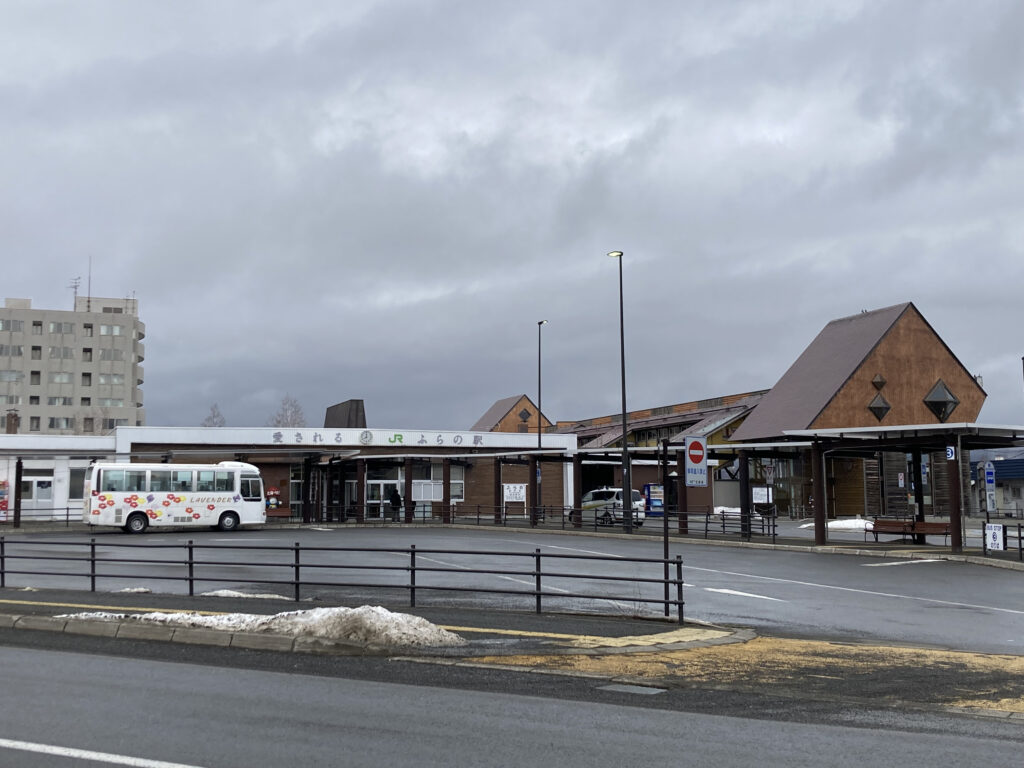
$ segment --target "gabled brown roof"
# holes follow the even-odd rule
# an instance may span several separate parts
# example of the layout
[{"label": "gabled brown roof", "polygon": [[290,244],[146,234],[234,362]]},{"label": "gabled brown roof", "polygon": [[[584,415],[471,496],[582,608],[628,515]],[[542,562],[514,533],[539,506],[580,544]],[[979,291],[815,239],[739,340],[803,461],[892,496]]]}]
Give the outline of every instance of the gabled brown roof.
[{"label": "gabled brown roof", "polygon": [[522,398],[530,399],[525,395],[521,394],[504,398],[496,401],[470,429],[470,431],[479,432],[483,432],[492,431],[499,423]]},{"label": "gabled brown roof", "polygon": [[782,436],[783,430],[808,428],[865,359],[906,311],[914,307],[911,302],[892,306],[830,321],[762,400],[732,436],[733,441],[755,440]]}]

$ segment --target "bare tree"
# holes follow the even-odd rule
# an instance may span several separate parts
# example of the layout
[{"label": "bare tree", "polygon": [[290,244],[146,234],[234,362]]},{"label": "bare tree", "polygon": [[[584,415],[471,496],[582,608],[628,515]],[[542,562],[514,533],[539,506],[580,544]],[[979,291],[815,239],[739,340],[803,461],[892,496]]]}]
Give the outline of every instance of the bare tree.
[{"label": "bare tree", "polygon": [[307,426],[306,420],[301,406],[297,400],[288,394],[283,397],[280,408],[270,421],[269,426],[276,427],[303,427]]},{"label": "bare tree", "polygon": [[218,404],[214,403],[211,407],[210,412],[205,419],[201,422],[200,426],[205,427],[222,427],[226,426],[226,421],[219,408]]}]

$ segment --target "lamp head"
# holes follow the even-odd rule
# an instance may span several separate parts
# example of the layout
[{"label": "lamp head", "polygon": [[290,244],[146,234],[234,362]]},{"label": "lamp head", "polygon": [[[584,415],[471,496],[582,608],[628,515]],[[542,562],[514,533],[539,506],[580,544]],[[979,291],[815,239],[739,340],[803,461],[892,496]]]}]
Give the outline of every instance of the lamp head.
[{"label": "lamp head", "polygon": [[623,256],[623,252],[619,251],[613,251],[608,253],[609,258],[610,257],[616,258],[620,258]]},{"label": "lamp head", "polygon": [[546,320],[542,320],[537,322],[538,326],[540,326],[548,323],[548,321]]}]

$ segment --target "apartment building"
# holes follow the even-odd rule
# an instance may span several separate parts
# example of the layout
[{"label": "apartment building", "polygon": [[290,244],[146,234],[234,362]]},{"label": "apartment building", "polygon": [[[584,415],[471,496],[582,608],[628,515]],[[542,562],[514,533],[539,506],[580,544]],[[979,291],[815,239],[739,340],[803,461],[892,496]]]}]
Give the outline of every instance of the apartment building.
[{"label": "apartment building", "polygon": [[33,309],[30,299],[7,298],[0,312],[0,411],[3,431],[25,434],[104,434],[118,426],[141,426],[145,424],[142,391],[145,325],[138,319],[138,304],[135,298],[76,297],[72,311]]}]

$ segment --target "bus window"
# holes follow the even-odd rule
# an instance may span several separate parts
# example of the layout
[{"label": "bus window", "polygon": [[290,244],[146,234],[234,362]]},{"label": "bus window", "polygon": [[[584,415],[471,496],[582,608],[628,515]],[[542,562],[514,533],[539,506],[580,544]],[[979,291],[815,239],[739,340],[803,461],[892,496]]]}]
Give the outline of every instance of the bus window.
[{"label": "bus window", "polygon": [[197,473],[197,481],[195,490],[198,492],[210,492],[214,491],[214,482],[215,470],[199,470]]},{"label": "bus window", "polygon": [[171,471],[167,470],[153,470],[150,474],[150,483],[149,490],[152,492],[167,492],[172,490],[171,479]]},{"label": "bus window", "polygon": [[244,500],[249,501],[258,501],[262,500],[263,496],[262,492],[261,481],[259,477],[249,477],[243,476],[241,480],[241,494]]},{"label": "bus window", "polygon": [[235,472],[219,470],[215,472],[215,485],[214,490],[218,492],[232,492],[234,489],[234,482]]},{"label": "bus window", "polygon": [[146,471],[142,470],[125,470],[125,491],[142,492],[146,491]]},{"label": "bus window", "polygon": [[193,489],[193,472],[190,470],[174,470],[172,473],[172,480],[173,486],[172,490],[179,492],[191,492]]},{"label": "bus window", "polygon": [[124,470],[116,470],[108,469],[102,471],[99,490],[103,492],[122,492],[126,489],[125,486]]}]

